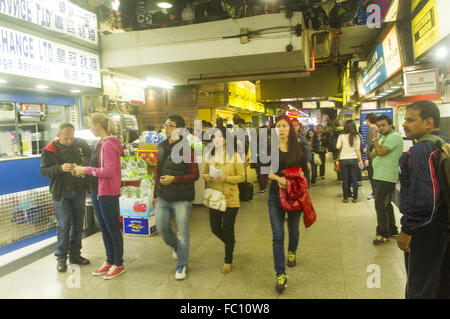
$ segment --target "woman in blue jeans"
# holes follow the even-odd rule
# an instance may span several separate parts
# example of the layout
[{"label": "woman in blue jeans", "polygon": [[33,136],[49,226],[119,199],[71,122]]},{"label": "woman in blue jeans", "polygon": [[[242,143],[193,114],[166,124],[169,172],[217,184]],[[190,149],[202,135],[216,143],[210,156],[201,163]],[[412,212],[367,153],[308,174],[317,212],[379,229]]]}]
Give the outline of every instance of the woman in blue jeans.
[{"label": "woman in blue jeans", "polygon": [[[286,188],[286,179],[281,172],[285,169],[292,167],[302,167],[305,161],[305,157],[297,140],[295,131],[289,118],[285,116],[277,118],[275,125],[278,137],[278,154],[272,154],[271,169],[276,173],[270,173],[268,177],[271,181],[268,204],[270,219],[273,235],[273,250],[275,269],[277,277],[276,290],[279,292],[283,292],[287,286],[287,277],[285,267],[284,235],[285,212],[281,207],[279,192],[279,188]],[[287,263],[290,268],[296,266],[296,252],[299,241],[299,222],[302,211],[288,211],[288,218],[289,241],[288,252],[288,259]]]},{"label": "woman in blue jeans", "polygon": [[336,147],[340,152],[339,156],[340,166],[342,176],[343,202],[348,204],[348,198],[352,196],[350,189],[351,185],[353,189],[353,195],[352,202],[356,204],[358,197],[358,181],[360,170],[363,166],[361,154],[361,139],[358,133],[356,125],[353,120],[348,120],[345,124],[343,133],[339,135],[337,142]]}]

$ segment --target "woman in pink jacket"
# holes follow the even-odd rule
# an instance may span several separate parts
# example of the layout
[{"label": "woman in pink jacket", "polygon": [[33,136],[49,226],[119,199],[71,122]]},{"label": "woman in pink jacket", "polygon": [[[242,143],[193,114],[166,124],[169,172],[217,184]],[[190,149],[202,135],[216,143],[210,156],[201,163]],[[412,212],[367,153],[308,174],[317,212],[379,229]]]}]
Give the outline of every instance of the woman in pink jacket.
[{"label": "woman in pink jacket", "polygon": [[119,205],[119,201],[121,182],[121,166],[120,159],[122,152],[122,146],[119,140],[113,136],[109,136],[110,121],[104,114],[96,113],[91,116],[91,126],[90,128],[94,135],[101,138],[97,144],[91,158],[89,167],[76,166],[73,173],[79,176],[89,175],[89,182],[92,194],[92,200],[97,219],[103,236],[107,259],[100,268],[93,272],[93,275],[98,276],[103,275],[103,279],[111,279],[117,277],[125,271],[123,264],[123,241],[119,218],[120,212]]}]

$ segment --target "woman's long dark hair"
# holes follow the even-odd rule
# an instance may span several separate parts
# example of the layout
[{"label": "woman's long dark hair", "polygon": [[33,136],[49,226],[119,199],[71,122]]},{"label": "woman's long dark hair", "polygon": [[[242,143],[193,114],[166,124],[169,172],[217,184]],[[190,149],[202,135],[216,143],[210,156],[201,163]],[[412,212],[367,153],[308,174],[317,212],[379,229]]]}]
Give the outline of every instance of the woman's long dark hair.
[{"label": "woman's long dark hair", "polygon": [[310,140],[309,133],[310,132],[312,131],[313,133],[312,141],[315,142],[318,138],[317,134],[314,129],[309,129],[307,132],[306,137],[308,141]]},{"label": "woman's long dark hair", "polygon": [[343,133],[341,134],[349,134],[349,138],[350,146],[353,147],[355,138],[358,134],[357,128],[355,122],[352,120],[347,120],[345,124]]},{"label": "woman's long dark hair", "polygon": [[292,123],[292,120],[288,117],[286,115],[277,117],[275,121],[274,128],[279,121],[284,120],[288,123],[289,127],[288,142],[288,146],[287,167],[299,167],[303,166],[305,158],[304,154],[298,142],[296,133]]}]

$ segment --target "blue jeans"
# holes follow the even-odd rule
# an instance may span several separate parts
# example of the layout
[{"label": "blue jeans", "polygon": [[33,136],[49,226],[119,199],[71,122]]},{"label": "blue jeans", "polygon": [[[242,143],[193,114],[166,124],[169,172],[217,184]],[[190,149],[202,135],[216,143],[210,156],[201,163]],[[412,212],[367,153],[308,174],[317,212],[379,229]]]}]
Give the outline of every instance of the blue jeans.
[{"label": "blue jeans", "polygon": [[119,196],[97,196],[97,193],[91,193],[94,210],[102,233],[104,245],[105,246],[107,261],[110,265],[123,266],[123,240],[119,217],[120,215],[119,200]]},{"label": "blue jeans", "polygon": [[357,159],[344,159],[340,161],[340,169],[342,174],[342,178],[343,184],[342,182],[343,195],[344,199],[348,199],[348,197],[351,197],[350,186],[352,186],[353,190],[353,199],[358,200],[358,178],[360,170]]},{"label": "blue jeans", "polygon": [[[270,220],[273,234],[273,251],[275,270],[278,275],[286,273],[285,268],[284,236],[285,211],[281,207],[279,196],[274,194],[269,194],[268,203]],[[299,241],[299,222],[302,211],[288,211],[288,224],[289,238],[288,251],[296,253]]]},{"label": "blue jeans", "polygon": [[67,258],[68,253],[72,257],[76,257],[80,256],[83,226],[85,210],[85,192],[62,191],[60,201],[54,201],[54,205],[55,215],[58,223],[57,232],[57,244],[55,254],[56,258]]},{"label": "blue jeans", "polygon": [[[165,243],[175,251],[178,257],[177,267],[188,266],[189,249],[190,237],[188,220],[191,208],[191,201],[180,201],[170,202],[157,197],[155,208],[156,226],[157,229],[160,233]],[[175,215],[175,219],[177,231],[176,235],[171,227],[171,219],[173,214]]]}]

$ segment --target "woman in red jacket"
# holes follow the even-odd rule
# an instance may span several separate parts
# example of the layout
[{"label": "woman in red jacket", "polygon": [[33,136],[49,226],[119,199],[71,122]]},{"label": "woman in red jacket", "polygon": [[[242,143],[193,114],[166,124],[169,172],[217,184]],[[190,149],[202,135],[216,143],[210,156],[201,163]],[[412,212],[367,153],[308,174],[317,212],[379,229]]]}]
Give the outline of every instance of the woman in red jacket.
[{"label": "woman in red jacket", "polygon": [[[281,208],[279,188],[286,188],[286,178],[280,173],[285,169],[293,167],[302,167],[305,161],[305,157],[297,140],[295,131],[289,118],[285,116],[280,116],[276,121],[275,126],[278,138],[278,169],[273,173],[268,176],[271,181],[268,204],[270,219],[273,235],[273,251],[275,268],[277,277],[276,290],[279,292],[283,292],[287,286],[287,279],[285,267],[284,236],[285,211]],[[296,264],[296,252],[299,240],[299,222],[302,211],[288,211],[288,218],[289,241],[288,252],[288,266],[293,268]],[[274,160],[277,154],[272,154],[272,166],[275,170]],[[276,139],[272,137],[272,142]]]},{"label": "woman in red jacket", "polygon": [[93,272],[93,276],[103,276],[104,279],[111,279],[117,277],[125,271],[123,264],[123,239],[119,219],[120,212],[119,205],[119,201],[121,182],[121,166],[120,159],[122,152],[122,146],[119,140],[114,136],[109,136],[110,126],[110,121],[104,114],[98,113],[94,113],[91,117],[91,130],[95,136],[100,137],[100,141],[98,142],[92,155],[89,167],[78,166],[74,169],[74,173],[78,176],[90,175],[89,179],[91,191],[91,197],[98,222],[101,230],[106,251],[107,259],[100,268]]}]

